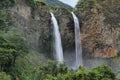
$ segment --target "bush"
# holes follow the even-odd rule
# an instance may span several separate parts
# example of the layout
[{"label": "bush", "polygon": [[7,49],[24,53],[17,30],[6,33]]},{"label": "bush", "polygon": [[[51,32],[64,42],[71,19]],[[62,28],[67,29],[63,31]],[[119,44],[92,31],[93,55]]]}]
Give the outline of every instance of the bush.
[{"label": "bush", "polygon": [[0,80],[11,80],[11,79],[10,75],[8,75],[4,72],[0,72]]},{"label": "bush", "polygon": [[95,68],[91,70],[86,70],[84,67],[80,67],[79,69],[75,71],[67,68],[65,65],[61,65],[57,66],[56,63],[52,62],[50,62],[40,67],[38,71],[39,71],[39,76],[40,80],[113,80],[115,79],[115,75],[108,66],[103,65],[99,67]]},{"label": "bush", "polygon": [[21,63],[25,65],[22,65],[19,63],[17,63],[21,65],[17,65],[15,66],[17,67],[13,67],[12,72],[11,72],[13,77],[16,79],[18,78],[20,80],[113,80],[115,79],[115,75],[108,66],[103,65],[96,68],[90,70],[86,70],[85,68],[80,66],[78,70],[75,70],[69,69],[63,64],[59,64],[59,65],[55,62],[51,61],[47,63],[43,64],[40,64],[39,68],[38,66],[34,66],[32,65],[28,62],[26,62],[23,60],[24,58],[20,60],[22,60],[24,61],[19,61],[21,62],[23,62]]},{"label": "bush", "polygon": [[104,65],[101,66],[93,69],[88,73],[90,74],[90,78],[93,80],[114,80],[115,79],[115,75],[108,66]]}]

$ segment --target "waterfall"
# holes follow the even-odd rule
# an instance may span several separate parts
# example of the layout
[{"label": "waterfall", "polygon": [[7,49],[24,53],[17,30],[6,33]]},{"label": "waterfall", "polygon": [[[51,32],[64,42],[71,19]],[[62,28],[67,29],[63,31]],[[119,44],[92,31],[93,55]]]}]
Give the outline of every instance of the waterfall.
[{"label": "waterfall", "polygon": [[74,21],[74,25],[75,29],[74,27],[75,35],[75,47],[76,61],[76,68],[78,68],[81,64],[82,66],[82,47],[80,38],[80,34],[79,21],[75,14],[72,12],[72,14]]},{"label": "waterfall", "polygon": [[59,31],[59,27],[56,19],[53,13],[51,11],[50,15],[51,13],[51,17],[53,28],[53,42],[54,52],[56,60],[60,63],[63,63],[63,59],[64,61],[63,56],[63,52],[61,40],[60,32]]}]

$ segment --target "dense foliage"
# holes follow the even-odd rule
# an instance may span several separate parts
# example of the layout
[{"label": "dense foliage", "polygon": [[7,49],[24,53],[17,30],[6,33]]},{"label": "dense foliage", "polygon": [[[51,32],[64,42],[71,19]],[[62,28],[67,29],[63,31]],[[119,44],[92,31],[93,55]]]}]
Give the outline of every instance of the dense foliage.
[{"label": "dense foliage", "polygon": [[93,4],[97,1],[95,0],[79,0],[76,6],[78,8],[82,10],[86,8],[89,8],[91,6],[92,8]]},{"label": "dense foliage", "polygon": [[0,8],[6,8],[12,5],[17,1],[15,0],[0,0]]},{"label": "dense foliage", "polygon": [[39,74],[40,80],[113,80],[115,79],[115,75],[114,74],[108,66],[103,65],[99,67],[95,68],[91,70],[87,70],[83,67],[79,67],[79,69],[74,71],[75,70],[68,69],[65,65],[61,65],[57,66],[55,63],[51,62],[48,63],[44,65],[39,68],[40,73]]},{"label": "dense foliage", "polygon": [[22,65],[16,65],[15,69],[13,69],[12,74],[13,76],[14,74],[14,78],[21,80],[113,80],[115,79],[115,75],[108,66],[104,65],[98,67],[90,70],[87,70],[83,67],[79,67],[79,69],[77,70],[68,69],[65,65],[61,64],[59,65],[58,66],[56,62],[53,62],[51,61],[47,63],[42,64],[44,63],[42,63],[38,66],[34,66],[30,64],[31,63],[25,61],[24,58],[20,60],[22,60]]},{"label": "dense foliage", "polygon": [[0,72],[0,80],[11,80],[11,76],[6,74],[5,72]]},{"label": "dense foliage", "polygon": [[47,63],[43,64],[42,62],[39,66],[33,66],[29,63],[28,65],[28,62],[24,61],[24,59],[23,57],[23,61],[22,61],[24,65],[20,65],[18,66],[16,65],[15,69],[13,69],[12,73],[12,77],[14,74],[14,78],[20,80],[113,80],[115,79],[115,75],[108,66],[103,65],[93,69],[89,70],[87,70],[83,67],[79,67],[79,68],[80,69],[76,70],[69,69],[64,65],[63,64],[57,65],[55,62],[51,61]]},{"label": "dense foliage", "polygon": [[26,46],[23,38],[21,37],[17,33],[13,34],[15,33],[6,32],[8,33],[1,32],[0,35],[0,64],[1,68],[0,66],[0,71],[5,71],[13,65],[15,64],[16,57],[21,54],[27,53],[27,46]]},{"label": "dense foliage", "polygon": [[11,25],[13,21],[13,19],[11,19],[9,11],[5,9],[0,9],[0,30],[7,31],[8,29]]}]

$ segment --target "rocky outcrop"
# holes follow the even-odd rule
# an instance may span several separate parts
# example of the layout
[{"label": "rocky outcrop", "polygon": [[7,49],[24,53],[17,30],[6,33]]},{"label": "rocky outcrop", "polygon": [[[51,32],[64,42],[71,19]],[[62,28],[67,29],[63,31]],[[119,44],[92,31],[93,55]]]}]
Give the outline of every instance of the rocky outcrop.
[{"label": "rocky outcrop", "polygon": [[119,0],[110,0],[112,1],[106,0],[102,1],[96,0],[96,2],[92,2],[94,3],[89,5],[89,2],[83,10],[80,10],[80,8],[78,8],[77,14],[82,21],[81,31],[82,33],[81,37],[82,37],[83,52],[85,56],[88,55],[88,56],[101,57],[113,57],[118,55],[120,50],[119,51],[120,45],[119,39],[120,33],[120,15],[120,5],[119,7],[120,2],[116,2]]}]

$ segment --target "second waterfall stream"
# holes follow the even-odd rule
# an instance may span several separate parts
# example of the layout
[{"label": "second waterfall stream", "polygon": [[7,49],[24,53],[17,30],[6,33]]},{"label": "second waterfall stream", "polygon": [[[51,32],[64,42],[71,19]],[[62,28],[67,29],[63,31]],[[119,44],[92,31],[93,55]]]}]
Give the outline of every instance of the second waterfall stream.
[{"label": "second waterfall stream", "polygon": [[80,36],[80,30],[79,21],[75,14],[72,12],[72,14],[74,21],[74,25],[75,39],[75,48],[76,62],[76,68],[77,70],[80,65],[82,66],[83,65],[82,52],[82,46]]}]

